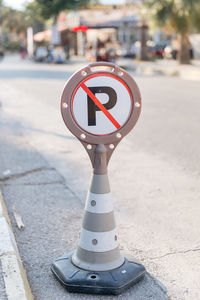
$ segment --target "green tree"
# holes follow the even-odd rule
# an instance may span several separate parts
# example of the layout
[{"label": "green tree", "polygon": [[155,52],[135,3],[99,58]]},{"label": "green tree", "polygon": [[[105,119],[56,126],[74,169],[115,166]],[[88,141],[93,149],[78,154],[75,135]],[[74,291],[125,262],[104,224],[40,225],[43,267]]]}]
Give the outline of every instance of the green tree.
[{"label": "green tree", "polygon": [[3,5],[2,1],[0,4],[0,35],[1,47],[2,47],[9,50],[17,50],[19,47],[22,40],[26,33],[26,23],[24,17],[24,13],[20,11],[18,11],[7,6]]},{"label": "green tree", "polygon": [[178,59],[180,64],[186,64],[190,63],[190,48],[189,35],[194,28],[200,28],[200,0],[147,0],[146,3],[147,7],[151,9],[151,14],[159,26],[171,26],[173,30],[177,31],[179,42],[179,48]]},{"label": "green tree", "polygon": [[8,32],[18,34],[25,31],[26,29],[26,25],[24,21],[24,13],[20,11],[15,10],[8,7],[1,7],[0,18],[0,25],[3,26],[3,29]]},{"label": "green tree", "polygon": [[40,14],[44,19],[48,19],[52,17],[54,18],[54,25],[60,12],[66,9],[77,9],[77,8],[86,6],[89,2],[89,0],[35,0],[31,3],[34,4],[35,2],[35,6]]},{"label": "green tree", "polygon": [[27,24],[33,28],[34,33],[41,31],[43,31],[45,27],[45,21],[43,15],[42,17],[41,9],[37,3],[38,2],[32,1],[34,2],[30,2],[26,5],[25,12],[25,17]]}]

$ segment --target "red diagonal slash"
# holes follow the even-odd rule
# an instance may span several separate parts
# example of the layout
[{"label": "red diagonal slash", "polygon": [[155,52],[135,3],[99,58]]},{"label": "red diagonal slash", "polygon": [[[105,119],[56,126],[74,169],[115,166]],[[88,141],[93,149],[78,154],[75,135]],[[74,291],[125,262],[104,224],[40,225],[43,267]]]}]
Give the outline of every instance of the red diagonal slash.
[{"label": "red diagonal slash", "polygon": [[108,111],[104,106],[91,91],[83,82],[80,86],[81,86],[81,87],[93,101],[105,115],[113,124],[118,130],[121,126],[120,125],[115,119]]}]

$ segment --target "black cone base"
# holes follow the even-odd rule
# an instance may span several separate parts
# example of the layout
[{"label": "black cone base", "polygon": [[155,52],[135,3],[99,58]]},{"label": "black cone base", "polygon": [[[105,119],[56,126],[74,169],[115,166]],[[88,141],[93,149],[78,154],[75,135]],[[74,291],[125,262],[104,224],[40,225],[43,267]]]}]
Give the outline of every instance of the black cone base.
[{"label": "black cone base", "polygon": [[89,271],[81,269],[77,267],[72,263],[71,258],[73,253],[69,253],[66,257],[59,258],[52,264],[51,269],[58,281],[62,283],[68,292],[84,293],[91,294],[100,294],[115,295],[119,294],[136,283],[143,278],[145,274],[145,270],[144,266],[138,263],[133,260],[125,258],[124,264],[120,267],[112,270],[106,271]]}]

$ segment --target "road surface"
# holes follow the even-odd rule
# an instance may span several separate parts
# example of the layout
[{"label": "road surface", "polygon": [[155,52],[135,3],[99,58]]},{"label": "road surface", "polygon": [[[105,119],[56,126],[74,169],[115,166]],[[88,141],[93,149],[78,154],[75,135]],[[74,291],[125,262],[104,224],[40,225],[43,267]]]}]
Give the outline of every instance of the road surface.
[{"label": "road surface", "polygon": [[[200,272],[199,268],[200,254],[200,145],[199,141],[200,131],[199,121],[200,103],[199,98],[200,88],[198,82],[180,79],[175,77],[153,76],[134,76],[142,95],[142,114],[135,128],[120,144],[114,153],[109,165],[109,175],[115,210],[120,248],[133,255],[144,264],[149,274],[145,280],[118,298],[123,299],[147,299],[160,300],[170,298],[174,300],[200,299]],[[93,297],[68,294],[55,280],[49,270],[49,264],[56,258],[74,249],[78,239],[86,194],[90,180],[91,170],[89,159],[81,144],[72,136],[63,123],[59,108],[61,94],[66,81],[72,73],[84,65],[84,62],[79,61],[66,65],[47,65],[21,61],[15,57],[9,57],[0,64],[1,114],[1,151],[0,174],[4,195],[15,232],[19,248],[33,293],[37,299],[112,299],[112,297]],[[13,207],[17,208],[25,225],[24,231],[19,230],[13,217]]]}]

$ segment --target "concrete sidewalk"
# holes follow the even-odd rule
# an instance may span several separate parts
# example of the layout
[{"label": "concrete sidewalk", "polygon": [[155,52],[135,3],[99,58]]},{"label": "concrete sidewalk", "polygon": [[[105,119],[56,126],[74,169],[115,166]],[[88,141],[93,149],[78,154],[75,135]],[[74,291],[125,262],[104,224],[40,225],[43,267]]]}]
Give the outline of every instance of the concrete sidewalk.
[{"label": "concrete sidewalk", "polygon": [[[135,59],[129,58],[118,58],[115,63],[128,71],[134,72],[135,75],[143,76],[155,76],[153,75],[173,76],[188,80],[200,81],[200,60],[192,60],[190,65],[179,65],[177,61],[175,60],[162,59],[158,59],[154,61],[139,61]],[[69,60],[68,66],[73,66],[78,64],[83,67],[89,63],[85,58],[81,57],[71,57],[70,62]]]},{"label": "concrete sidewalk", "polygon": [[128,70],[133,72],[138,75],[146,75],[150,76],[155,75],[176,76],[177,76],[183,79],[190,80],[195,80],[200,81],[200,61],[192,61],[191,65],[180,65],[174,60],[157,60],[154,62],[140,62],[136,60],[132,59],[124,58],[120,58],[122,59],[118,59],[116,63],[122,67]]},{"label": "concrete sidewalk", "polygon": [[1,191],[0,192],[0,300],[12,300],[17,299],[24,300],[32,300],[33,298],[26,275],[26,272],[22,264],[15,238],[13,234],[12,227],[7,211]]}]

